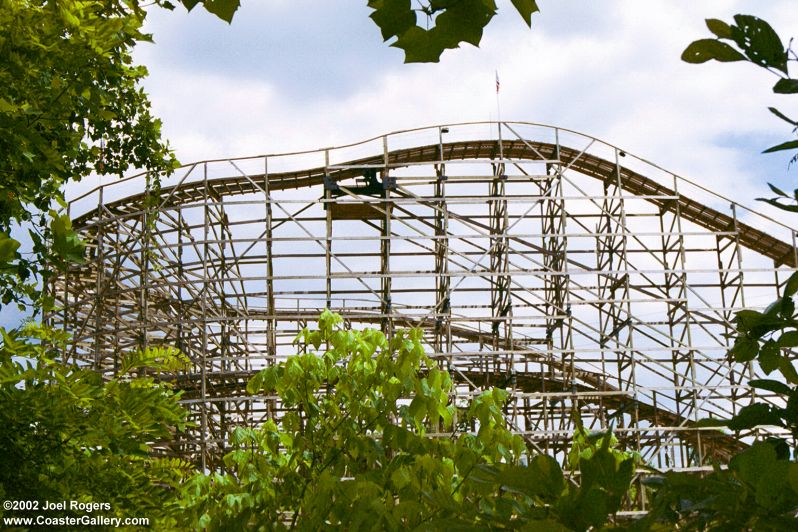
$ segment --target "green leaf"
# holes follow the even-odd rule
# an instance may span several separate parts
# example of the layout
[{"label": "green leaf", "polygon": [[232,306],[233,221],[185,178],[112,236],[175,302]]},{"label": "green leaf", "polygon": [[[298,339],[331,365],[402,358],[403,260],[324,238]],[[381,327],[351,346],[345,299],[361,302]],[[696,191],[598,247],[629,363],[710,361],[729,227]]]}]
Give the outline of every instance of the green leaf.
[{"label": "green leaf", "polygon": [[702,39],[692,42],[684,51],[681,57],[683,61],[690,63],[697,64],[706,62],[710,60],[716,60],[722,62],[732,62],[745,60],[745,56],[727,44],[715,39]]},{"label": "green leaf", "polygon": [[781,298],[782,304],[778,314],[786,321],[785,325],[798,328],[798,321],[795,320],[796,314],[795,299],[791,296],[786,296],[786,295]]},{"label": "green leaf", "polygon": [[719,427],[728,426],[730,420],[713,418],[706,418],[697,421],[691,424],[692,427]]},{"label": "green leaf", "polygon": [[586,489],[580,489],[577,494],[562,499],[558,502],[557,509],[560,516],[567,526],[577,530],[586,530],[592,527],[599,528],[605,523],[610,512],[610,505],[607,494],[598,488],[591,487]]},{"label": "green leaf", "polygon": [[258,394],[262,387],[263,375],[263,370],[261,370],[252,377],[248,382],[246,386],[246,390],[248,394],[253,395]]},{"label": "green leaf", "polygon": [[798,93],[798,79],[793,79],[783,78],[776,82],[773,88],[773,93],[784,94],[791,94]]},{"label": "green leaf", "polygon": [[781,357],[781,361],[779,366],[779,370],[784,377],[789,383],[794,384],[798,384],[798,373],[790,360],[785,357]]},{"label": "green leaf", "polygon": [[752,310],[741,310],[736,313],[734,319],[737,325],[738,330],[742,332],[747,332],[764,321],[765,317],[763,313]]},{"label": "green leaf", "polygon": [[54,215],[50,225],[53,237],[52,249],[58,259],[60,259],[62,265],[70,263],[84,263],[84,258],[86,245],[72,228],[72,223],[68,216],[64,215]]},{"label": "green leaf", "polygon": [[14,239],[9,237],[6,233],[0,231],[0,269],[5,267],[17,258],[17,249],[20,247],[20,243]]},{"label": "green leaf", "polygon": [[757,340],[744,336],[739,336],[736,340],[730,352],[736,362],[746,362],[754,359],[759,351],[759,343]]},{"label": "green leaf", "polygon": [[789,118],[774,107],[768,107],[769,111],[778,117],[794,126],[798,126],[798,122],[795,121]]},{"label": "green leaf", "polygon": [[784,426],[781,418],[774,412],[770,406],[762,403],[753,403],[742,408],[728,423],[728,428],[736,431],[749,429],[761,425],[767,425]]},{"label": "green leaf", "polygon": [[774,323],[777,323],[779,328],[784,324],[778,321],[778,316],[784,316],[785,312],[791,315],[792,311],[794,311],[794,304],[791,297],[781,297],[773,302],[765,309],[764,313],[766,317],[766,322],[769,320],[774,320]]},{"label": "green leaf", "polygon": [[209,12],[217,16],[226,22],[231,23],[235,13],[240,6],[240,0],[203,0],[203,7]]},{"label": "green leaf", "polygon": [[398,467],[391,475],[391,480],[396,490],[401,490],[412,482],[412,478],[409,471],[406,467]]},{"label": "green leaf", "polygon": [[783,319],[779,317],[779,313],[784,307],[784,298],[780,298],[768,307],[764,313],[751,310],[742,310],[735,313],[735,321],[738,331],[745,334],[749,339],[756,340],[761,338],[765,335],[783,327],[785,323]]},{"label": "green leaf", "polygon": [[434,34],[436,39],[446,48],[457,48],[462,41],[478,47],[485,27],[496,13],[495,3],[491,8],[491,2],[480,0],[461,0],[448,6],[435,20],[435,27],[431,30]]},{"label": "green leaf", "polygon": [[[491,0],[460,0],[456,2],[440,2],[431,4],[431,8],[439,13],[435,19],[435,25],[429,29],[423,29],[418,26],[414,25],[405,30],[392,45],[405,51],[405,63],[422,62],[438,62],[443,51],[447,49],[457,48],[462,41],[478,47],[481,40],[484,27],[489,23],[496,11],[495,3]],[[404,27],[406,20],[399,25]]]},{"label": "green leaf", "polygon": [[566,486],[565,478],[558,462],[553,458],[544,454],[538,454],[531,459],[528,468],[530,479],[536,480],[535,485],[530,492],[538,496],[554,500],[561,495]]},{"label": "green leaf", "polygon": [[411,402],[409,406],[408,412],[411,417],[420,426],[424,419],[427,413],[426,405],[424,401],[421,396],[416,396]]},{"label": "green leaf", "polygon": [[369,0],[368,6],[374,10],[370,17],[380,29],[383,39],[386,41],[394,37],[400,36],[408,30],[416,25],[416,15],[411,6],[411,0]]},{"label": "green leaf", "polygon": [[17,105],[11,104],[8,100],[0,97],[0,112],[9,114],[18,112],[21,108]]},{"label": "green leaf", "polygon": [[792,389],[784,383],[770,379],[754,379],[749,381],[749,385],[755,388],[762,389],[784,395],[790,395]]},{"label": "green leaf", "polygon": [[196,5],[200,3],[201,0],[180,0],[181,3],[185,6],[188,11],[191,11]]},{"label": "green leaf", "polygon": [[797,329],[792,331],[789,331],[782,334],[777,341],[778,347],[794,347],[798,346],[798,333]]},{"label": "green leaf", "polygon": [[763,345],[758,358],[758,361],[763,372],[767,375],[769,375],[780,367],[782,362],[782,357],[779,349],[773,341],[768,341]]},{"label": "green leaf", "polygon": [[539,12],[539,8],[535,0],[512,0],[512,3],[527,25],[527,26],[531,28],[531,17],[534,12]]},{"label": "green leaf", "polygon": [[792,296],[798,292],[798,271],[792,273],[785,285],[784,292],[784,296],[788,297]]},{"label": "green leaf", "polygon": [[765,150],[761,153],[771,153],[779,151],[794,149],[798,149],[798,140],[792,140],[776,145]]},{"label": "green leaf", "polygon": [[729,469],[735,471],[739,478],[753,487],[756,503],[766,510],[771,510],[778,506],[779,500],[784,494],[783,490],[787,487],[789,462],[785,460],[779,460],[775,449],[769,442],[757,442],[747,449],[733,457],[729,464]]},{"label": "green leaf", "polygon": [[788,481],[791,487],[796,494],[798,494],[798,463],[794,462],[789,464],[788,471]]},{"label": "green leaf", "polygon": [[436,34],[432,33],[417,26],[413,26],[403,33],[391,46],[402,49],[405,53],[405,63],[424,62],[438,62],[445,47],[436,36]]},{"label": "green leaf", "polygon": [[718,19],[706,19],[705,21],[707,26],[709,30],[719,38],[730,39],[732,36],[732,31],[730,26],[726,23]]},{"label": "green leaf", "polygon": [[787,54],[778,35],[766,21],[750,15],[734,15],[735,24],[732,28],[732,38],[738,46],[752,62],[761,66],[774,68],[786,74],[787,70]]},{"label": "green leaf", "polygon": [[774,185],[770,183],[768,183],[769,188],[775,193],[778,195],[787,197],[787,194],[780,189]]},{"label": "green leaf", "polygon": [[790,212],[798,212],[798,205],[794,205],[784,204],[779,202],[775,199],[765,198],[757,198],[756,197],[757,201],[761,201],[769,204],[779,209]]}]

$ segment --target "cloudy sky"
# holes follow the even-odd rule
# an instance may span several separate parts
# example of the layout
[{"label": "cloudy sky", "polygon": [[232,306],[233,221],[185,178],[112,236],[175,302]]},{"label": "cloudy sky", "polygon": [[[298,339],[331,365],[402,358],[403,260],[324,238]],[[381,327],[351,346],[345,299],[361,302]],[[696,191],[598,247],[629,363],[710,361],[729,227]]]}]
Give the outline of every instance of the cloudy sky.
[{"label": "cloudy sky", "polygon": [[734,199],[750,204],[753,196],[766,194],[765,181],[790,185],[797,170],[787,171],[787,156],[759,155],[762,149],[789,137],[789,128],[766,110],[771,105],[798,116],[798,106],[787,97],[770,93],[775,77],[748,64],[687,65],[678,58],[689,41],[710,35],[703,22],[708,17],[730,20],[735,13],[754,14],[771,22],[782,37],[798,34],[798,14],[789,0],[774,1],[540,0],[541,13],[533,16],[533,28],[529,31],[508,0],[496,0],[500,11],[486,31],[480,49],[466,44],[462,49],[445,52],[439,64],[404,65],[402,51],[383,44],[378,28],[371,22],[365,0],[244,0],[231,26],[198,9],[187,15],[182,7],[173,12],[152,11],[148,24],[157,44],[140,46],[136,57],[151,70],[145,86],[180,161],[281,152],[343,144],[400,129],[434,124],[496,118],[494,71],[501,77],[501,109],[502,119],[545,123],[573,129],[601,138],[684,176],[703,182]]},{"label": "cloudy sky", "polygon": [[[789,115],[798,116],[796,99],[770,93],[775,77],[748,64],[687,65],[678,59],[688,42],[710,35],[703,22],[707,18],[730,20],[735,13],[754,14],[771,22],[782,37],[798,35],[798,14],[793,1],[671,0],[538,0],[542,12],[533,16],[533,29],[528,29],[508,0],[496,0],[500,11],[486,31],[480,48],[469,46],[445,52],[439,64],[404,65],[402,52],[383,43],[365,0],[246,0],[230,25],[198,9],[188,14],[181,6],[173,12],[153,9],[147,22],[156,44],[141,44],[134,55],[151,73],[145,85],[165,131],[181,162],[309,149],[345,144],[401,129],[445,123],[496,119],[495,70],[501,78],[501,119],[542,123],[573,129],[599,138],[707,186],[739,202],[767,211],[752,198],[769,194],[767,180],[792,190],[798,168],[787,169],[787,155],[760,155],[761,150],[789,137],[789,127],[768,113],[767,106],[776,106]],[[86,180],[67,191],[72,196],[113,177]],[[0,311],[0,323],[12,322],[18,315],[8,307]]]}]

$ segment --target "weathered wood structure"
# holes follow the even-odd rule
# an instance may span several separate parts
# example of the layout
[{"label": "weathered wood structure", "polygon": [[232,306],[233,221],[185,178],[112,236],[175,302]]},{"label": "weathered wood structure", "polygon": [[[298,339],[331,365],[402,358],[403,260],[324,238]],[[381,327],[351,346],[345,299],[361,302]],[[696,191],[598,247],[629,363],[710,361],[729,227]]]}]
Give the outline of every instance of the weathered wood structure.
[{"label": "weathered wood structure", "polygon": [[613,426],[620,438],[656,468],[692,468],[725,459],[739,444],[718,432],[690,426],[692,421],[709,416],[728,416],[751,401],[754,392],[745,385],[755,369],[727,360],[734,310],[769,304],[798,262],[793,230],[604,142],[571,131],[526,123],[484,123],[440,126],[390,134],[348,146],[296,153],[193,163],[164,178],[159,191],[144,192],[145,176],[136,176],[99,187],[69,203],[75,225],[90,244],[90,261],[58,277],[50,287],[60,309],[48,318],[75,335],[72,355],[112,374],[122,352],[154,344],[175,344],[193,359],[192,370],[176,378],[198,426],[178,451],[208,466],[225,451],[231,427],[257,423],[280,412],[275,398],[246,395],[245,383],[254,372],[295,352],[294,336],[326,307],[340,313],[354,327],[423,328],[430,353],[453,373],[463,396],[488,386],[503,386],[513,393],[507,410],[513,426],[532,446],[556,454],[565,451],[572,431],[571,410],[576,405],[591,428]]}]

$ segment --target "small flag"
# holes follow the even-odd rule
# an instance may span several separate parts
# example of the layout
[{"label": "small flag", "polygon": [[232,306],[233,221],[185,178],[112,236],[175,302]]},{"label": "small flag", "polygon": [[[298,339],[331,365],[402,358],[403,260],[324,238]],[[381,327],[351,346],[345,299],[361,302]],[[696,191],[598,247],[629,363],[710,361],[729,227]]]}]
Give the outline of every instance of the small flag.
[{"label": "small flag", "polygon": [[497,70],[495,79],[496,83],[496,93],[498,94],[500,90],[500,82]]}]

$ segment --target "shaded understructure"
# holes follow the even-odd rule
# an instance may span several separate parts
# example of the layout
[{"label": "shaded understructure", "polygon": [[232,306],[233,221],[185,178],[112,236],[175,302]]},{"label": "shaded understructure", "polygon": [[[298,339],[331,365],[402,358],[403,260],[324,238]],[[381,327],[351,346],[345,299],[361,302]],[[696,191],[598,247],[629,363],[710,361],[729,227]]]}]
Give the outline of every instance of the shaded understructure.
[{"label": "shaded understructure", "polygon": [[150,345],[175,344],[192,358],[191,371],[174,377],[197,426],[174,450],[211,467],[225,451],[230,428],[281,415],[276,398],[246,395],[245,385],[251,374],[296,352],[292,339],[326,307],[340,313],[352,327],[422,328],[428,352],[453,373],[459,396],[502,385],[513,392],[506,410],[513,428],[534,448],[557,454],[565,452],[572,432],[571,411],[577,406],[585,423],[595,429],[612,426],[621,440],[657,469],[684,469],[726,460],[741,444],[720,432],[692,427],[692,421],[710,416],[728,417],[754,399],[747,384],[755,368],[729,362],[727,355],[735,310],[762,307],[775,298],[798,260],[792,230],[606,143],[571,131],[528,123],[484,123],[440,126],[390,134],[347,146],[299,153],[202,162],[183,167],[162,182],[161,190],[144,194],[144,175],[96,188],[69,203],[75,226],[89,243],[91,260],[58,277],[50,287],[60,310],[48,318],[74,334],[73,356],[112,374],[122,353]]}]

